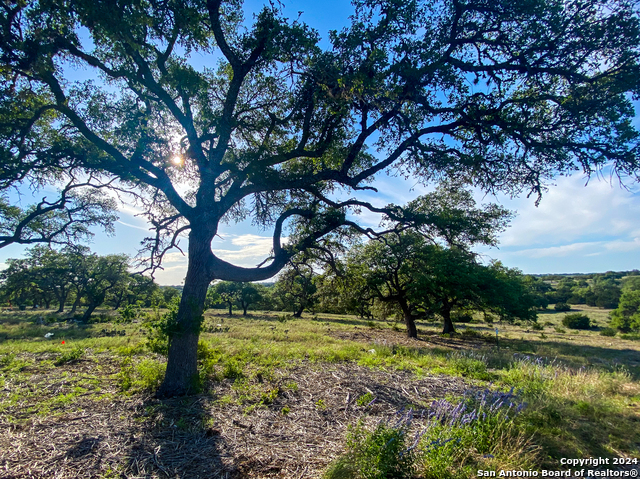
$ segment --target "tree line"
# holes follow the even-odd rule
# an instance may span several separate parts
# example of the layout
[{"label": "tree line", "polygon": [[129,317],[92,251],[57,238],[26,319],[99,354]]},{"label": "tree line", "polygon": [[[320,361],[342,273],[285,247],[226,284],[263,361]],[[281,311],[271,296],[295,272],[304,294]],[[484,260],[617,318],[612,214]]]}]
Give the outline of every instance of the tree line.
[{"label": "tree line", "polygon": [[129,272],[129,258],[125,255],[112,255],[100,256],[81,246],[67,247],[57,250],[47,246],[37,246],[28,250],[24,258],[7,260],[7,269],[0,272],[0,303],[20,309],[43,307],[50,310],[54,304],[57,313],[67,313],[71,318],[81,306],[85,309],[79,319],[87,323],[96,308],[105,305],[117,309],[129,304],[144,307],[166,307],[174,297],[180,296],[180,291],[175,288],[161,288],[151,278]]}]

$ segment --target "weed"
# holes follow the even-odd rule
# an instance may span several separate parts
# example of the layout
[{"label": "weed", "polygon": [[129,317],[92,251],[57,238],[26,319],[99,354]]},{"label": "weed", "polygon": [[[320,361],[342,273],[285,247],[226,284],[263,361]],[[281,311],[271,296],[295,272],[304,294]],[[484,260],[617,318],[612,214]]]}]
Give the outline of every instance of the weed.
[{"label": "weed", "polygon": [[298,385],[296,382],[292,381],[286,384],[285,383],[285,388],[289,389],[292,391],[297,391],[298,389]]},{"label": "weed", "polygon": [[321,411],[324,411],[327,407],[325,401],[322,399],[318,399],[315,403],[316,408]]},{"label": "weed", "polygon": [[234,380],[244,378],[244,375],[242,367],[235,359],[231,359],[225,363],[222,373],[222,377],[228,379],[232,379]]},{"label": "weed", "polygon": [[152,391],[158,388],[164,377],[166,365],[151,359],[144,359],[138,363],[134,364],[131,357],[127,357],[122,361],[120,372],[115,375],[121,390],[127,392],[132,393],[144,391]]},{"label": "weed", "polygon": [[378,479],[395,478],[400,479],[412,477],[415,467],[416,456],[413,448],[406,445],[407,434],[409,421],[405,421],[392,426],[381,421],[372,432],[367,431],[361,423],[349,428],[347,436],[347,453],[332,464],[325,474],[325,479],[346,479],[351,478]]},{"label": "weed", "polygon": [[80,359],[84,355],[85,351],[81,346],[77,346],[72,349],[68,351],[63,353],[56,359],[54,363],[57,367],[68,363],[72,363]]},{"label": "weed", "polygon": [[471,352],[454,352],[449,355],[449,366],[459,375],[478,379],[490,379],[491,377],[487,372],[487,361],[485,356]]},{"label": "weed", "polygon": [[374,395],[368,392],[358,398],[357,397],[356,404],[359,406],[367,406],[372,403],[375,398],[374,399]]}]

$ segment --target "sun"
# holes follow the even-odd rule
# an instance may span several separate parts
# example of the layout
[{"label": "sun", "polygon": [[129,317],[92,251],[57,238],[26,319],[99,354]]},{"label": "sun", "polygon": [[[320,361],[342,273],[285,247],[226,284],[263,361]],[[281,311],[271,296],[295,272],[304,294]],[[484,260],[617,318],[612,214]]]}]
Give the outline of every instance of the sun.
[{"label": "sun", "polygon": [[177,156],[172,157],[171,162],[175,165],[181,165],[183,162],[183,160],[181,156],[179,155],[175,155]]}]

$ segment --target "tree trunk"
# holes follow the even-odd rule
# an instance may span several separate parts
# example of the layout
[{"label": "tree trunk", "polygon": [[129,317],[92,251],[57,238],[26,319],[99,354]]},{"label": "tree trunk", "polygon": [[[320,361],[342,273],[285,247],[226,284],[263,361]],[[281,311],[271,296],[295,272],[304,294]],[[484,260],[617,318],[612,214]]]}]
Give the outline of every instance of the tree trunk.
[{"label": "tree trunk", "polygon": [[76,311],[78,306],[79,306],[81,300],[81,296],[82,295],[78,294],[74,302],[71,311],[70,309],[70,314],[75,314]]},{"label": "tree trunk", "polygon": [[60,298],[59,302],[59,306],[57,311],[55,312],[60,313],[64,312],[65,302],[66,298]]},{"label": "tree trunk", "polygon": [[192,229],[189,238],[189,262],[181,299],[177,315],[177,321],[178,331],[174,333],[170,339],[167,366],[164,380],[157,393],[157,397],[170,397],[188,394],[196,391],[198,375],[197,368],[197,347],[200,327],[203,317],[207,290],[212,279],[207,271],[206,264],[206,257],[211,254],[210,249],[211,238],[207,238],[202,232]]},{"label": "tree trunk", "polygon": [[451,334],[456,332],[451,318],[451,313],[452,307],[451,305],[447,305],[443,307],[441,313],[443,317],[444,323],[443,334]]},{"label": "tree trunk", "polygon": [[301,305],[293,314],[293,317],[297,318],[301,318],[302,315],[304,310],[304,306]]},{"label": "tree trunk", "polygon": [[243,316],[247,316],[248,304],[243,304]]},{"label": "tree trunk", "polygon": [[412,338],[417,338],[417,328],[409,306],[406,301],[400,299],[399,304],[403,313],[404,319],[405,324],[407,329],[407,337]]},{"label": "tree trunk", "polygon": [[81,319],[82,322],[87,323],[95,309],[97,308],[98,304],[90,303],[82,318]]},{"label": "tree trunk", "polygon": [[227,303],[229,304],[228,309],[229,307],[228,311],[228,315],[231,316],[233,315],[232,310],[232,303]]}]

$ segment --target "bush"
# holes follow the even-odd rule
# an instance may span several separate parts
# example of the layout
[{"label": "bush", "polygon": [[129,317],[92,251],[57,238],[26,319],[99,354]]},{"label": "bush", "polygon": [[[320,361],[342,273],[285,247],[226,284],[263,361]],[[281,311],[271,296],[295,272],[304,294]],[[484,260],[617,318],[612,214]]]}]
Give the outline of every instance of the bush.
[{"label": "bush", "polygon": [[78,346],[68,351],[64,352],[54,361],[54,365],[59,366],[64,365],[62,364],[72,363],[77,361],[84,355],[85,351],[84,349]]},{"label": "bush", "polygon": [[617,331],[615,329],[611,328],[603,328],[600,332],[599,334],[603,336],[612,337],[614,337],[617,333]]},{"label": "bush", "polygon": [[584,314],[578,313],[574,313],[572,314],[567,314],[562,320],[563,325],[570,329],[579,329],[584,330],[590,328],[590,318]]},{"label": "bush", "polygon": [[473,321],[474,319],[473,315],[471,313],[467,312],[458,311],[451,314],[451,318],[453,322],[460,323],[469,323]]},{"label": "bush", "polygon": [[142,312],[140,307],[137,305],[127,304],[124,308],[120,308],[118,311],[120,318],[115,322],[126,323],[130,323],[139,318]]},{"label": "bush", "polygon": [[571,306],[569,304],[565,303],[559,303],[555,304],[554,308],[556,311],[563,312],[569,311],[571,310]]},{"label": "bush", "polygon": [[403,421],[401,425],[395,427],[381,422],[373,432],[366,431],[361,423],[354,427],[350,427],[347,437],[347,444],[348,452],[334,463],[325,474],[325,479],[339,479],[360,478],[365,479],[408,478],[413,477],[416,457],[413,448],[407,447],[407,437],[408,421]]}]

